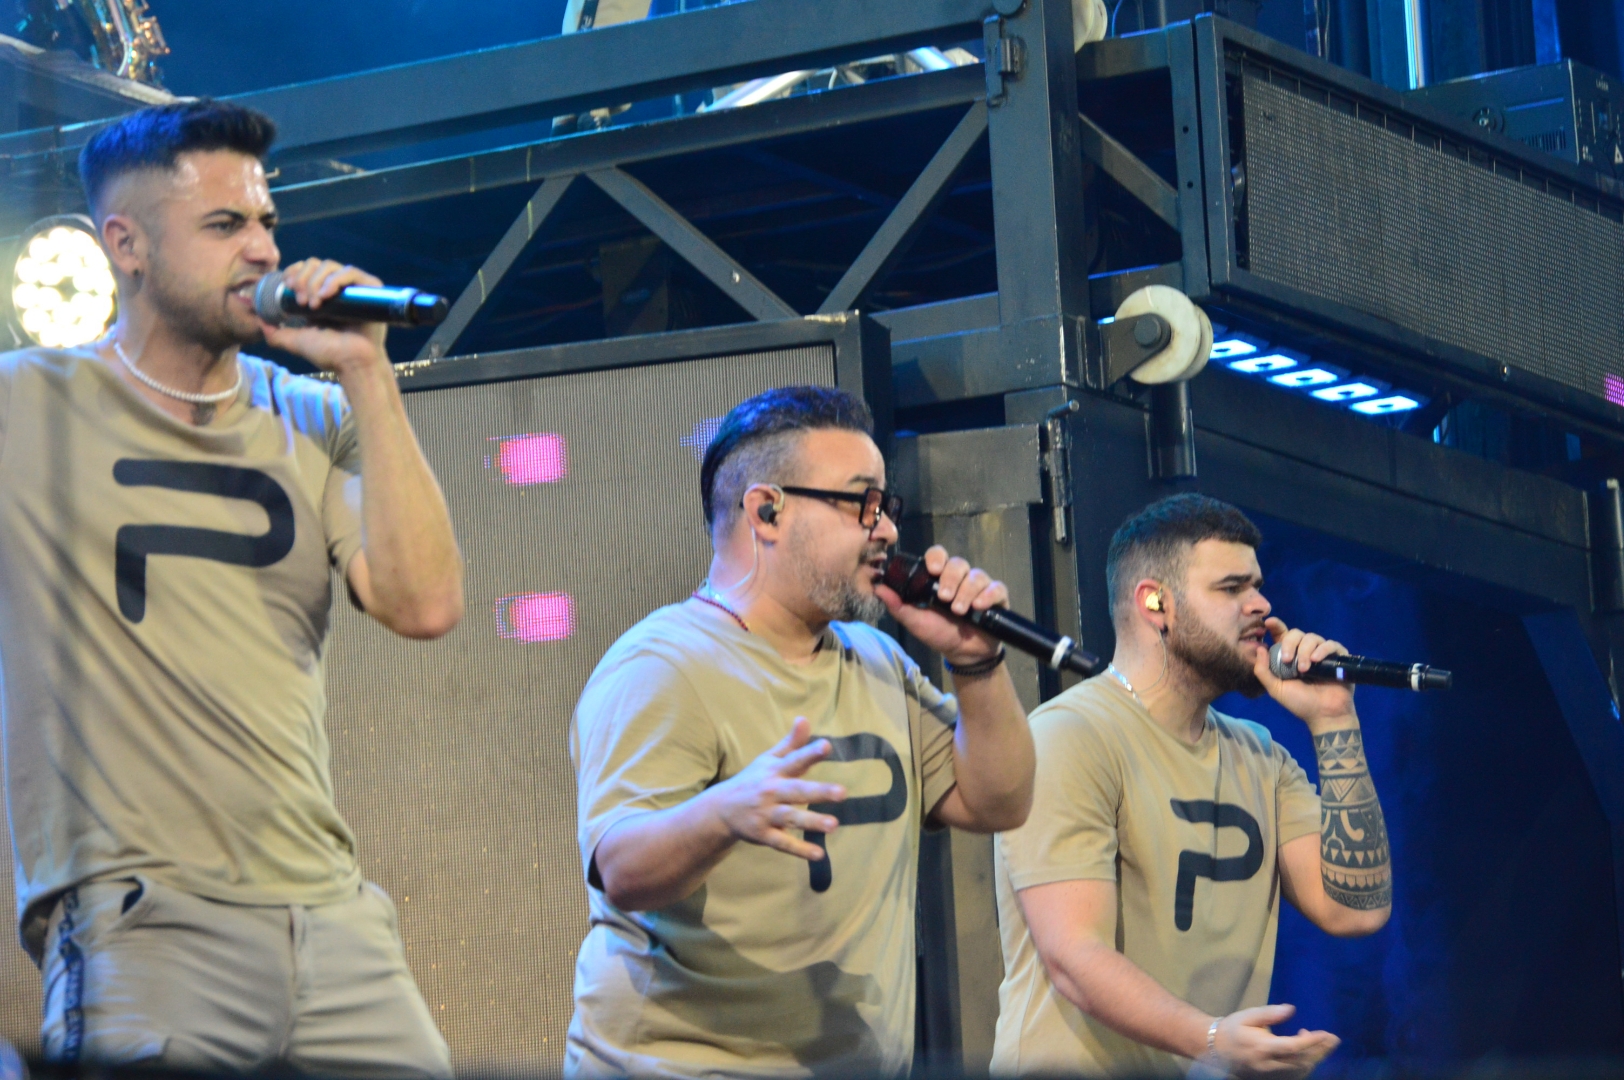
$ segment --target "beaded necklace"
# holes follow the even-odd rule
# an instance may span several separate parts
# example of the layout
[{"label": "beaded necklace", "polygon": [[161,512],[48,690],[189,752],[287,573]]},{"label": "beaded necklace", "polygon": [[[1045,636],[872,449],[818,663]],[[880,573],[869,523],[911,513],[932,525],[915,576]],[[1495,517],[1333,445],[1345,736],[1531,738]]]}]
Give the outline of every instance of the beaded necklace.
[{"label": "beaded necklace", "polygon": [[746,632],[751,632],[749,627],[743,618],[729,606],[717,599],[704,595],[700,590],[696,590],[691,594],[692,598],[709,605],[727,614]]}]

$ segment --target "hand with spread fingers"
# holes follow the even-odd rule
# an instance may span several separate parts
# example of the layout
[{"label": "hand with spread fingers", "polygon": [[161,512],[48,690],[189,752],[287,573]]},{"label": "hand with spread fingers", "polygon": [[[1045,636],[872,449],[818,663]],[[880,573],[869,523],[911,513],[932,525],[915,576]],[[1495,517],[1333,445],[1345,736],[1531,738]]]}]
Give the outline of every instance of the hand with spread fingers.
[{"label": "hand with spread fingers", "polygon": [[839,824],[836,818],[807,809],[810,804],[844,801],[846,793],[842,786],[803,779],[805,772],[828,756],[832,747],[827,739],[811,740],[809,721],[798,716],[785,738],[750,763],[745,769],[706,793],[715,803],[715,812],[735,839],[763,845],[813,862],[825,858],[824,848],[793,836],[791,831],[833,833]]},{"label": "hand with spread fingers", "polygon": [[1242,1010],[1227,1016],[1219,1023],[1213,1043],[1217,1063],[1233,1076],[1255,1080],[1298,1080],[1309,1075],[1313,1069],[1339,1046],[1340,1039],[1330,1032],[1301,1030],[1295,1036],[1279,1036],[1270,1031],[1272,1025],[1283,1023],[1295,1014],[1295,1007],[1287,1003]]},{"label": "hand with spread fingers", "polygon": [[[879,582],[875,588],[891,616],[911,635],[955,664],[969,665],[992,656],[1000,647],[996,640],[965,622],[949,617],[932,606],[913,606],[904,603],[895,591]],[[962,616],[970,611],[1008,605],[1008,589],[980,568],[974,568],[962,557],[950,557],[944,547],[935,544],[924,553],[925,566],[937,580],[937,598],[950,604],[954,613]]]},{"label": "hand with spread fingers", "polygon": [[[357,323],[338,326],[311,325],[302,327],[277,326],[261,323],[267,343],[302,357],[323,370],[342,375],[348,369],[388,361],[384,347],[387,325],[380,323]],[[333,261],[312,258],[295,263],[284,270],[284,284],[292,290],[299,303],[311,309],[319,321],[321,303],[335,296],[345,287],[353,285],[380,286],[381,280],[359,269]]]},{"label": "hand with spread fingers", "polygon": [[[1268,649],[1259,649],[1254,660],[1254,672],[1265,690],[1284,707],[1302,720],[1315,732],[1327,726],[1344,726],[1355,717],[1352,687],[1346,684],[1278,679],[1270,669]],[[1306,672],[1313,663],[1337,655],[1347,655],[1348,651],[1341,643],[1298,629],[1290,629],[1280,618],[1270,617],[1263,624],[1281,648],[1281,660],[1296,667],[1299,672]]]}]

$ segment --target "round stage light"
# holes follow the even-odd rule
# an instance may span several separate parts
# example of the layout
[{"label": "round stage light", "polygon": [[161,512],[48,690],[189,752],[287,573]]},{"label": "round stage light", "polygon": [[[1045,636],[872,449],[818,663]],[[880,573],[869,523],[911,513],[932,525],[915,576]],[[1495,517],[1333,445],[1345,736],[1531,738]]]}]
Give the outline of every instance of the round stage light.
[{"label": "round stage light", "polygon": [[46,347],[63,348],[86,344],[102,336],[116,311],[116,287],[109,262],[95,234],[93,222],[81,215],[62,215],[37,221],[23,236],[12,273],[12,301],[18,324],[31,341]]}]

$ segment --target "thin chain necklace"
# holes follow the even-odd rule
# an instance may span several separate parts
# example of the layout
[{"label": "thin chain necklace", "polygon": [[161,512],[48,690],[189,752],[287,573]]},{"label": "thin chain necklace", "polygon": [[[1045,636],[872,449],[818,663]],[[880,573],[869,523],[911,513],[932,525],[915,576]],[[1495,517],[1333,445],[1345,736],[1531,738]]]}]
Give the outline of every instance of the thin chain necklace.
[{"label": "thin chain necklace", "polygon": [[[1148,707],[1139,694],[1126,677],[1119,669],[1115,668],[1114,663],[1108,663],[1107,672],[1148,712]],[[1216,722],[1211,719],[1209,709],[1209,717],[1204,720],[1203,735],[1207,726],[1217,727]],[[1222,748],[1220,739],[1219,752],[1220,774],[1222,761]],[[1219,780],[1221,786],[1221,774]],[[1215,792],[1215,802],[1217,797]]]},{"label": "thin chain necklace", "polygon": [[[700,590],[695,590],[690,597],[722,611],[732,618],[746,633],[751,632],[749,627],[743,618],[729,606],[713,596],[707,596]],[[708,585],[701,588],[708,589]]]},{"label": "thin chain necklace", "polygon": [[1107,673],[1111,675],[1142,707],[1146,707],[1143,700],[1127,678],[1112,662],[1107,664]]},{"label": "thin chain necklace", "polygon": [[142,384],[163,395],[194,405],[214,405],[235,398],[240,391],[243,381],[243,372],[241,364],[237,364],[237,379],[230,389],[214,393],[198,393],[182,391],[169,387],[143,372],[128,358],[117,338],[111,338],[112,346],[115,352],[128,371]]}]

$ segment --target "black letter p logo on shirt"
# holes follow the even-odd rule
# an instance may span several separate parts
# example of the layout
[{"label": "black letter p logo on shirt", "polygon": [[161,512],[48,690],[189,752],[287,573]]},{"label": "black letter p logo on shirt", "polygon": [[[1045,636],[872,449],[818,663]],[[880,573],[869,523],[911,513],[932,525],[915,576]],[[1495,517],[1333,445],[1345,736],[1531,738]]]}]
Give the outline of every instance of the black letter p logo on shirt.
[{"label": "black letter p logo on shirt", "polygon": [[1216,829],[1230,827],[1243,830],[1249,845],[1242,856],[1221,858],[1203,851],[1184,850],[1180,852],[1175,894],[1175,925],[1179,931],[1188,931],[1193,923],[1193,904],[1196,879],[1201,876],[1217,882],[1249,880],[1262,865],[1264,850],[1261,830],[1256,819],[1242,807],[1208,800],[1175,800],[1170,800],[1174,815],[1187,822],[1211,824]]},{"label": "black letter p logo on shirt", "polygon": [[[879,824],[897,820],[907,808],[908,796],[906,775],[899,755],[884,738],[869,732],[840,737],[826,737],[832,746],[827,761],[852,762],[875,759],[887,765],[891,774],[891,784],[885,794],[852,798],[840,803],[819,803],[808,807],[813,812],[833,816],[842,825]],[[824,858],[810,864],[810,885],[813,892],[826,892],[832,883],[832,870],[826,844],[826,834],[808,829],[804,835],[808,841],[826,849]]]},{"label": "black letter p logo on shirt", "polygon": [[122,459],[114,463],[113,478],[122,486],[149,486],[255,502],[267,512],[269,528],[263,535],[254,536],[180,525],[126,525],[117,530],[115,560],[116,588],[120,611],[130,621],[137,624],[145,618],[147,561],[151,555],[178,555],[255,568],[270,566],[285,557],[295,544],[295,521],[292,506],[283,488],[270,476],[257,470],[204,463]]}]

